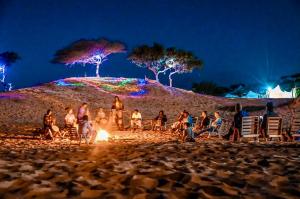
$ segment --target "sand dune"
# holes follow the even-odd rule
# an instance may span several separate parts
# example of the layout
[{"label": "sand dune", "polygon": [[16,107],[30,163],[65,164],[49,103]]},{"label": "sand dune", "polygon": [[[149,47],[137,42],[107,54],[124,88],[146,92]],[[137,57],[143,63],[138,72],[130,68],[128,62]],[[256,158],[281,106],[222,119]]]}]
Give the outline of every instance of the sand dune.
[{"label": "sand dune", "polygon": [[[184,110],[188,110],[193,116],[200,116],[201,111],[206,110],[212,115],[214,111],[219,110],[224,118],[230,120],[232,115],[232,107],[238,102],[242,103],[244,107],[249,107],[252,115],[262,115],[266,102],[271,99],[229,99],[198,94],[181,89],[167,87],[150,80],[144,83],[144,80],[123,78],[70,78],[30,88],[21,89],[5,93],[0,93],[0,132],[5,133],[13,133],[24,132],[24,129],[32,130],[34,128],[41,126],[43,114],[50,108],[54,111],[59,125],[63,125],[63,117],[65,113],[64,108],[71,107],[77,111],[80,104],[84,102],[88,103],[93,117],[96,113],[96,109],[100,107],[110,110],[114,95],[118,95],[124,101],[125,109],[129,112],[137,108],[141,111],[144,119],[153,119],[161,109],[165,111],[170,121],[174,120],[178,113]],[[278,106],[277,110],[284,118],[287,123],[290,115],[290,111],[287,105],[290,101],[282,99],[280,100],[273,100],[276,106]]]}]

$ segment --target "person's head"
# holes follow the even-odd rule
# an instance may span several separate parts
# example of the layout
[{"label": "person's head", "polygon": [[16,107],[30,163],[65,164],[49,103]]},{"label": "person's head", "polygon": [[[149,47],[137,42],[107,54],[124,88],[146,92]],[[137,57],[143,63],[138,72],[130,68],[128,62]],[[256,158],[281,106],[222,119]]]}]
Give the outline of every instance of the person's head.
[{"label": "person's head", "polygon": [[103,112],[103,108],[99,108],[99,112]]},{"label": "person's head", "polygon": [[47,115],[51,115],[52,113],[52,112],[49,108],[46,113]]},{"label": "person's head", "polygon": [[190,127],[190,123],[186,122],[186,124],[185,122],[183,126],[184,128],[185,129],[186,129]]},{"label": "person's head", "polygon": [[183,116],[186,117],[190,116],[189,115],[189,114],[185,109],[183,112]]},{"label": "person's head", "polygon": [[83,103],[82,106],[82,107],[86,108],[87,107],[87,103]]},{"label": "person's head", "polygon": [[68,114],[73,114],[73,109],[71,108],[68,109]]},{"label": "person's head", "polygon": [[115,102],[119,102],[120,100],[118,96],[115,96],[114,99]]},{"label": "person's head", "polygon": [[135,108],[134,113],[138,113],[139,112],[137,108],[136,110]]},{"label": "person's head", "polygon": [[235,110],[237,113],[241,111],[242,109],[242,105],[239,103],[238,102],[235,106]]},{"label": "person's head", "polygon": [[273,103],[272,102],[268,102],[266,105],[266,110],[269,112],[273,112],[274,108]]},{"label": "person's head", "polygon": [[214,115],[216,118],[220,118],[220,114],[217,110],[214,114]]},{"label": "person's head", "polygon": [[84,115],[82,119],[84,121],[88,121],[89,120],[88,115]]},{"label": "person's head", "polygon": [[206,116],[207,118],[207,111],[202,111],[201,116],[205,118]]},{"label": "person's head", "polygon": [[164,111],[162,109],[159,113],[160,116],[163,116],[164,115]]}]

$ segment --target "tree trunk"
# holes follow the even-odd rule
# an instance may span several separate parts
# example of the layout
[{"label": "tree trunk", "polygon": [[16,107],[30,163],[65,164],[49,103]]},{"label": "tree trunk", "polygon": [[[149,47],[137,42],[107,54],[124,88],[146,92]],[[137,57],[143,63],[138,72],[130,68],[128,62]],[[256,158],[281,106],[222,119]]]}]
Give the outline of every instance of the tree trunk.
[{"label": "tree trunk", "polygon": [[173,83],[172,76],[173,74],[177,73],[176,70],[175,72],[171,72],[169,75],[169,86],[172,87],[173,87]]},{"label": "tree trunk", "polygon": [[157,82],[159,83],[159,76],[158,78],[159,74],[157,73],[156,72],[155,77]]},{"label": "tree trunk", "polygon": [[100,77],[99,73],[99,69],[100,63],[98,63],[100,62],[96,63],[96,76],[99,77]]},{"label": "tree trunk", "polygon": [[2,66],[1,69],[2,77],[1,82],[3,82],[4,84],[5,80],[5,66]]}]

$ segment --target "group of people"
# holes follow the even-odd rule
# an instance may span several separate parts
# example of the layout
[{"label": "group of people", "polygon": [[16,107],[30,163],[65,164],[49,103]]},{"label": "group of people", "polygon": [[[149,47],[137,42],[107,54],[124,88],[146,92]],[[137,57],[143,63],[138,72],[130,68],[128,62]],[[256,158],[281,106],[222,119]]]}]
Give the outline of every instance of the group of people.
[{"label": "group of people", "polygon": [[[104,128],[108,123],[108,119],[102,107],[98,111],[94,121],[94,125],[93,125],[87,103],[83,103],[79,108],[76,117],[72,108],[66,108],[66,114],[64,118],[64,129],[63,127],[64,132],[72,131],[78,133],[78,135],[82,135],[85,139],[87,143],[94,142],[97,133],[94,127],[100,127]],[[59,129],[56,124],[56,119],[54,115],[51,110],[48,110],[44,116],[43,121],[44,126],[43,131],[45,137],[52,139],[58,134],[63,133]],[[124,106],[120,99],[116,95],[114,102],[112,106],[112,117],[120,130],[123,128],[123,112]]]},{"label": "group of people", "polygon": [[[99,109],[94,120],[94,125],[92,124],[87,103],[83,103],[78,110],[77,116],[76,117],[72,108],[67,108],[65,117],[64,118],[64,129],[77,131],[79,135],[82,135],[86,138],[90,138],[90,142],[96,136],[95,126],[97,127],[104,128],[108,125],[115,124],[119,130],[124,130],[123,117],[124,105],[118,96],[116,96],[112,105],[110,114],[108,118],[102,107]],[[214,114],[214,119],[211,120],[208,115],[207,111],[203,111],[199,120],[193,122],[193,118],[188,111],[185,110],[179,114],[176,121],[171,126],[171,132],[178,132],[183,141],[194,141],[195,138],[206,132],[218,132],[223,122],[220,114],[217,110]],[[229,131],[223,138],[228,139],[238,130],[237,132],[241,133],[242,123],[242,118],[249,115],[247,112],[243,111],[241,104],[237,104],[235,107],[235,113],[233,117],[233,121]],[[56,120],[51,110],[48,110],[44,117],[44,131],[46,136],[53,138],[57,132],[59,134],[59,129],[56,125]],[[267,118],[270,117],[278,116],[274,111],[273,103],[269,102],[266,106],[266,114],[263,116],[260,127],[262,136],[266,137]],[[152,130],[166,130],[167,117],[162,109],[157,116],[152,121]],[[131,113],[130,124],[130,128],[133,130],[138,129],[142,129],[142,114],[137,108]],[[87,139],[86,142],[89,142]]]}]

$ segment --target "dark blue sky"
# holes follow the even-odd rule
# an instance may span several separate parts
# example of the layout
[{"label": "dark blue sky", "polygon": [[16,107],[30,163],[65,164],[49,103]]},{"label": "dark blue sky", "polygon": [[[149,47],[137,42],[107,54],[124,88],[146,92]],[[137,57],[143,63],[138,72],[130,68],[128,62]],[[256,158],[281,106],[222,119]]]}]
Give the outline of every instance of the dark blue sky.
[{"label": "dark blue sky", "polygon": [[[55,51],[80,38],[93,38],[104,37],[125,42],[130,50],[135,46],[140,44],[158,42],[168,47],[173,46],[193,51],[200,58],[204,60],[205,66],[200,72],[187,75],[177,75],[174,81],[175,86],[188,88],[192,82],[210,80],[226,85],[242,82],[247,84],[260,83],[269,78],[275,79],[283,75],[300,72],[300,0],[294,0],[137,0],[0,0],[0,52],[9,50],[18,52],[23,58],[9,70],[8,80],[18,87],[23,87],[71,76],[94,75],[94,67],[83,68],[78,66],[69,69],[63,65],[57,65],[49,63]],[[107,76],[142,77],[146,74],[149,77],[154,77],[145,69],[137,68],[126,60],[126,54],[111,55],[110,60],[103,64],[100,70],[100,75]]]}]

